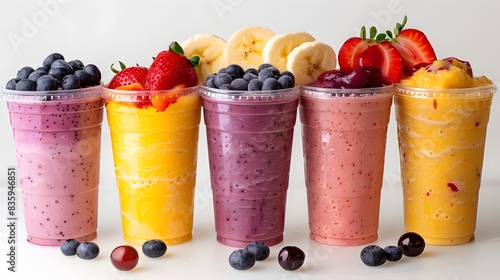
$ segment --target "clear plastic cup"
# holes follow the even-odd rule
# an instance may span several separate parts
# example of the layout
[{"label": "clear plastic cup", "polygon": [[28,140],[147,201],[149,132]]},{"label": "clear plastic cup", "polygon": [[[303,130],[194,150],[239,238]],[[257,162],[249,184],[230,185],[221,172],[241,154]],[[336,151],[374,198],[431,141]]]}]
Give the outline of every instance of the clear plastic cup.
[{"label": "clear plastic cup", "polygon": [[98,214],[98,193],[100,170],[101,127],[103,116],[103,103],[101,97],[102,86],[81,89],[50,91],[45,92],[35,91],[19,91],[2,89],[3,96],[7,103],[15,144],[19,177],[24,209],[24,216],[28,241],[37,245],[58,246],[66,239],[76,239],[82,242],[92,240],[97,236]]},{"label": "clear plastic cup", "polygon": [[[196,178],[199,126],[201,118],[201,103],[196,87],[159,91],[134,91],[109,89],[105,87],[103,92],[110,131],[117,186],[119,191],[122,225],[125,241],[141,246],[145,241],[152,239],[161,239],[168,245],[186,242],[192,238],[195,184]],[[166,102],[166,109],[161,112],[152,104],[159,101]]]},{"label": "clear plastic cup", "polygon": [[207,136],[211,184],[213,195],[215,226],[218,241],[223,244],[235,247],[245,247],[250,241],[261,241],[271,246],[282,242],[285,222],[286,198],[288,188],[294,127],[296,120],[298,101],[300,91],[298,87],[290,89],[273,91],[243,92],[220,90],[201,86],[200,93],[202,100]]},{"label": "clear plastic cup", "polygon": [[467,243],[473,240],[476,223],[479,191],[481,179],[486,132],[495,85],[472,88],[454,89],[427,89],[410,87],[396,84],[395,104],[397,121],[404,203],[404,218],[406,231],[418,232],[425,240],[426,244],[439,245],[455,245]]},{"label": "clear plastic cup", "polygon": [[378,237],[379,215],[381,192],[383,177],[387,132],[393,96],[393,86],[359,89],[335,89],[303,86],[300,101],[300,117],[302,125],[302,138],[310,236],[312,240],[325,244],[347,246],[366,244],[375,241]]}]

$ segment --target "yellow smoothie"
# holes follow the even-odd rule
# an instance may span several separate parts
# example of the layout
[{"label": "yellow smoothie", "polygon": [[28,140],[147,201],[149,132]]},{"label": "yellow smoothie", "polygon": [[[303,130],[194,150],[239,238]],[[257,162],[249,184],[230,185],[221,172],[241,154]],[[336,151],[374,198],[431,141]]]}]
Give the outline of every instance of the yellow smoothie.
[{"label": "yellow smoothie", "polygon": [[120,202],[124,239],[131,243],[141,245],[146,241],[152,239],[161,239],[168,245],[181,243],[192,239],[194,195],[196,172],[198,138],[201,108],[201,101],[195,89],[192,94],[179,97],[176,101],[168,106],[164,111],[160,112],[153,106],[137,106],[132,102],[123,102],[110,99],[106,99],[106,108],[111,137],[116,178],[120,196]]},{"label": "yellow smoothie", "polygon": [[466,65],[458,61],[436,61],[427,68],[422,68],[411,77],[397,85],[395,99],[403,190],[406,231],[416,232],[423,236],[427,244],[440,245],[455,245],[467,243],[474,239],[479,191],[481,179],[486,133],[494,87],[486,77],[472,77],[468,75]]}]

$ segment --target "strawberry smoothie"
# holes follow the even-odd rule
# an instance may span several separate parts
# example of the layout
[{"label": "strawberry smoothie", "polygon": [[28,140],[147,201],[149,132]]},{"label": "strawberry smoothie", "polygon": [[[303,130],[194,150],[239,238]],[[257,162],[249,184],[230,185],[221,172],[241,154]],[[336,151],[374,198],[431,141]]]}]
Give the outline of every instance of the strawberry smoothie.
[{"label": "strawberry smoothie", "polygon": [[310,238],[315,241],[331,245],[341,245],[348,246],[366,244],[377,239],[381,190],[383,178],[387,128],[392,101],[392,86],[362,89],[345,89],[323,88],[303,86],[300,102],[300,117],[302,125],[304,164],[307,192]]},{"label": "strawberry smoothie", "polygon": [[245,247],[250,241],[261,241],[270,246],[280,243],[283,239],[286,200],[289,178],[293,134],[300,91],[297,87],[291,89],[260,92],[242,92],[234,93],[202,86],[200,91],[204,110],[204,118],[207,130],[208,149],[215,218],[215,226],[218,241],[223,244],[236,247]]},{"label": "strawberry smoothie", "polygon": [[101,127],[103,115],[103,104],[100,97],[101,87],[95,87],[64,91],[44,92],[23,92],[4,89],[4,96],[7,101],[17,154],[20,184],[24,206],[24,214],[28,241],[35,244],[51,246],[57,246],[66,239],[74,238],[83,242],[96,238],[100,155]]}]

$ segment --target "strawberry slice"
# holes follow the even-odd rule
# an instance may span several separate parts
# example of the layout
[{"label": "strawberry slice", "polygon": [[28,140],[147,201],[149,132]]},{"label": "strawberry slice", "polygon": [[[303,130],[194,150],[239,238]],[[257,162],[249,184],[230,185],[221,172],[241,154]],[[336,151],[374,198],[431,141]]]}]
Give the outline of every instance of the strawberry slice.
[{"label": "strawberry slice", "polygon": [[[144,90],[143,86],[139,83],[133,83],[131,84],[119,86],[114,89],[118,90],[137,91],[144,91]],[[139,95],[141,96],[137,96],[136,99],[137,101],[133,104],[138,108],[144,108],[152,104],[151,103],[149,100],[145,100],[143,99],[143,95]]]},{"label": "strawberry slice", "polygon": [[361,54],[369,47],[369,43],[365,38],[357,37],[352,37],[344,42],[339,51],[338,57],[338,61],[340,69],[341,70],[347,69],[351,69],[359,66],[359,58]]},{"label": "strawberry slice", "polygon": [[143,87],[145,86],[146,76],[148,72],[148,68],[141,66],[126,67],[121,61],[119,63],[121,68],[121,72],[113,68],[113,65],[111,65],[111,69],[115,74],[109,83],[108,88],[115,89],[119,87],[133,84],[138,83]]},{"label": "strawberry slice", "polygon": [[168,106],[172,104],[176,101],[179,96],[179,92],[176,91],[176,89],[181,89],[187,87],[183,84],[182,84],[175,87],[167,93],[163,94],[159,94],[155,92],[152,93],[151,100],[152,105],[160,112],[162,112],[166,110]]},{"label": "strawberry slice", "polygon": [[437,59],[435,52],[432,46],[426,36],[422,31],[415,29],[402,29],[391,42],[394,47],[399,51],[403,60],[403,71],[407,73],[412,73],[412,68],[418,64],[427,63],[431,63]]},{"label": "strawberry slice", "polygon": [[402,58],[400,54],[394,46],[390,42],[386,41],[382,41],[374,45],[369,46],[366,50],[362,52],[359,58],[358,62],[360,66],[371,66],[379,69],[385,82],[390,84],[399,82],[401,78],[402,74]]}]

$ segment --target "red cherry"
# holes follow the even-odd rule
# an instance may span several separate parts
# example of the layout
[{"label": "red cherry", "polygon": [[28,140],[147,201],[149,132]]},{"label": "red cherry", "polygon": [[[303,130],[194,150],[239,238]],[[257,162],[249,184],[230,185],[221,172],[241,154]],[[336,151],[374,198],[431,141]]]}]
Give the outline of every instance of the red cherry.
[{"label": "red cherry", "polygon": [[139,256],[137,251],[134,247],[127,245],[122,245],[117,247],[112,251],[110,256],[111,262],[116,269],[123,271],[127,271],[131,270],[137,266],[139,260]]}]

